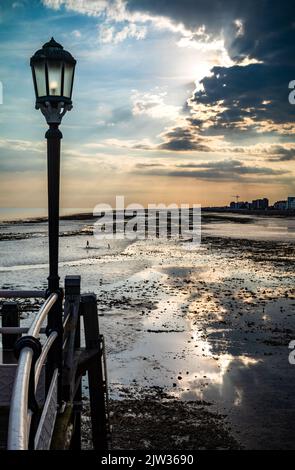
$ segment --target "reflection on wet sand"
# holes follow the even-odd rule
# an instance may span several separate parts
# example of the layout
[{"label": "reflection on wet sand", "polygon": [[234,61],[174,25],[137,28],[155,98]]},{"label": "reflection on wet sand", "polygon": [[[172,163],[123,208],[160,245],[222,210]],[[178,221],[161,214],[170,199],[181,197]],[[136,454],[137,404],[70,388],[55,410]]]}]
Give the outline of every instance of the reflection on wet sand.
[{"label": "reflection on wet sand", "polygon": [[[274,242],[273,232],[282,234],[288,224],[284,221],[266,229],[261,222],[258,230],[268,230],[269,241],[252,240],[253,231],[249,224],[226,223],[226,232],[234,237],[224,237],[224,226],[212,224],[209,232],[203,231],[203,244],[199,247],[186,242],[152,240],[113,244],[111,251],[97,241],[91,242],[98,250],[84,250],[89,234],[84,235],[82,223],[79,235],[64,236],[61,240],[61,274],[82,274],[83,289],[97,293],[101,330],[106,338],[111,397],[115,399],[140,398],[151,389],[156,387],[168,396],[180,399],[185,403],[192,400],[196,403],[200,400],[211,404],[210,409],[225,416],[234,437],[246,448],[294,448],[293,429],[295,418],[295,407],[293,397],[295,385],[295,368],[288,361],[288,344],[295,336],[295,301],[294,276],[295,244],[288,241],[293,232],[293,221],[285,239]],[[0,271],[2,287],[26,288],[31,287],[40,288],[40,279],[46,279],[45,237],[1,241],[3,260]],[[243,234],[243,239],[235,238],[238,232]],[[10,257],[14,243],[14,258]],[[74,227],[69,226],[69,231],[73,233]]]},{"label": "reflection on wet sand", "polygon": [[[186,400],[203,400],[212,403],[212,409],[225,414],[235,436],[246,448],[292,448],[291,423],[295,416],[292,401],[292,389],[295,384],[294,372],[288,361],[288,344],[294,333],[295,291],[293,287],[294,275],[292,265],[277,259],[279,252],[283,258],[285,249],[273,246],[265,252],[262,245],[242,247],[241,243],[228,246],[210,241],[210,247],[205,245],[192,251],[182,244],[167,253],[167,247],[153,259],[153,267],[133,276],[129,281],[134,287],[139,279],[145,283],[144,291],[156,304],[152,310],[143,313],[143,317],[136,336],[125,350],[113,355],[111,361],[111,377],[113,381],[113,393],[120,389],[120,384],[147,387],[151,384],[161,386],[173,396]],[[134,245],[126,250],[130,253],[144,248]],[[267,257],[267,261],[256,261],[259,252],[259,257]]]}]

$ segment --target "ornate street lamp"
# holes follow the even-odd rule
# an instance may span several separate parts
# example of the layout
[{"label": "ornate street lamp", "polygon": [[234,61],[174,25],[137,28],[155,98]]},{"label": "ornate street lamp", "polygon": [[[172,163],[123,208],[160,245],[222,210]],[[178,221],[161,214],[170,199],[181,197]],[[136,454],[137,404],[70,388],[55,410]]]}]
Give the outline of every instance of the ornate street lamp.
[{"label": "ornate street lamp", "polygon": [[42,49],[38,50],[31,59],[30,63],[32,70],[36,99],[36,109],[40,109],[49,124],[56,123],[60,124],[62,118],[66,111],[72,109],[72,100],[71,102],[74,74],[76,61],[69,52],[64,50],[62,46],[56,42],[52,37],[49,42],[43,45]]},{"label": "ornate street lamp", "polygon": [[50,352],[51,358],[48,362],[52,365],[51,370],[47,372],[47,383],[50,383],[53,370],[57,365],[61,370],[62,352],[62,301],[63,293],[59,286],[58,263],[59,214],[60,148],[60,141],[62,137],[59,126],[65,113],[72,109],[72,94],[74,74],[76,61],[69,52],[65,51],[61,45],[52,39],[34,54],[30,61],[33,77],[36,99],[36,109],[40,109],[50,127],[45,135],[47,142],[48,193],[48,222],[49,244],[49,262],[48,295],[54,292],[59,293],[59,300],[51,310],[48,318],[47,335],[53,330],[58,331],[59,337],[55,345]]}]

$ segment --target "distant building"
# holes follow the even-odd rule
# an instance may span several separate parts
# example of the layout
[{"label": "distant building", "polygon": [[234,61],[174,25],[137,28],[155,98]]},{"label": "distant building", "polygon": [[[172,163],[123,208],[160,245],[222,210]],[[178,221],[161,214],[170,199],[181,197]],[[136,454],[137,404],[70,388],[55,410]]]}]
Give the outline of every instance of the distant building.
[{"label": "distant building", "polygon": [[261,199],[253,200],[251,205],[251,209],[256,210],[264,210],[268,208],[269,206],[269,200],[266,198]]},{"label": "distant building", "polygon": [[287,209],[290,210],[295,210],[295,197],[288,197],[287,202]]},{"label": "distant building", "polygon": [[242,201],[234,202],[233,200],[230,204],[230,208],[233,209],[238,210],[245,209],[249,209],[250,207],[250,203]]},{"label": "distant building", "polygon": [[278,201],[274,203],[273,208],[277,210],[286,210],[287,208],[287,201],[285,200],[280,200],[282,201]]},{"label": "distant building", "polygon": [[229,208],[235,210],[265,210],[263,211],[270,210],[291,210],[295,211],[295,196],[288,196],[287,200],[281,200],[277,201],[270,207],[268,198],[262,198],[254,200],[253,199],[251,203],[246,201],[234,201],[230,202]]}]

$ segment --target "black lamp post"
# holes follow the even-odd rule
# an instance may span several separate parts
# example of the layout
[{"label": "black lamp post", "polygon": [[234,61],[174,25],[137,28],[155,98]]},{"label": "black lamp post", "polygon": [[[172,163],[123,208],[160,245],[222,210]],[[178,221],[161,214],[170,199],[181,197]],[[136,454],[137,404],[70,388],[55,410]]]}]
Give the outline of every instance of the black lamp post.
[{"label": "black lamp post", "polygon": [[59,293],[59,299],[51,310],[48,317],[47,334],[54,330],[58,331],[59,335],[55,345],[51,350],[48,360],[47,383],[51,381],[51,374],[57,365],[61,369],[62,351],[62,291],[59,286],[58,263],[59,214],[60,158],[60,141],[62,137],[59,126],[65,113],[73,108],[71,100],[75,67],[76,61],[69,52],[65,51],[52,37],[49,42],[43,45],[42,49],[38,50],[30,60],[36,97],[36,109],[40,109],[46,120],[49,128],[45,135],[47,142],[48,189],[48,221],[49,243],[49,262],[48,295],[54,292]]}]

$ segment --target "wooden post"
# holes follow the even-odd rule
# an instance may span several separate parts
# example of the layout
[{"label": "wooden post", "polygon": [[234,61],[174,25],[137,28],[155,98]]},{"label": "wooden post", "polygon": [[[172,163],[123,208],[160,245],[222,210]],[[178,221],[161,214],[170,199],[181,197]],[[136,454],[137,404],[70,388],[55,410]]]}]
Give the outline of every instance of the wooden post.
[{"label": "wooden post", "polygon": [[83,316],[85,335],[86,350],[97,350],[97,354],[94,355],[88,368],[89,391],[93,446],[95,450],[107,450],[107,423],[105,393],[106,386],[103,375],[102,356],[102,350],[99,332],[99,328],[97,306],[95,294],[85,294],[81,296],[81,311]]},{"label": "wooden post", "polygon": [[79,319],[80,313],[80,288],[81,280],[80,276],[66,276],[65,281],[65,293],[64,316],[64,321],[69,315],[69,318],[65,327],[64,336],[64,340],[66,340],[66,344],[63,353],[63,397],[63,401],[73,401],[73,396],[74,379],[73,375],[74,371],[74,363],[75,349],[80,347],[80,323]]},{"label": "wooden post", "polygon": [[[78,312],[74,312],[73,324],[74,330],[74,346],[73,350],[77,350],[81,347],[80,314],[80,300],[81,280],[81,276],[66,276],[65,281],[65,298],[66,304],[71,302],[74,308],[74,309],[78,308]],[[74,421],[74,429],[70,448],[73,450],[81,450],[81,423],[82,401],[82,384],[80,380],[75,396],[70,398],[74,399],[73,407]],[[67,310],[65,307],[65,312]]]},{"label": "wooden post", "polygon": [[[20,327],[20,322],[18,306],[17,302],[4,302],[2,308],[2,327]],[[14,347],[15,343],[19,338],[21,334],[2,334],[3,356],[3,363],[15,363],[16,361],[13,352]]]}]

